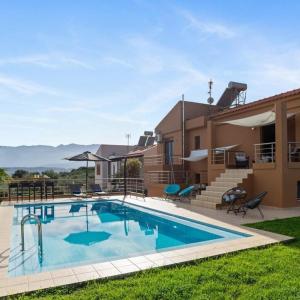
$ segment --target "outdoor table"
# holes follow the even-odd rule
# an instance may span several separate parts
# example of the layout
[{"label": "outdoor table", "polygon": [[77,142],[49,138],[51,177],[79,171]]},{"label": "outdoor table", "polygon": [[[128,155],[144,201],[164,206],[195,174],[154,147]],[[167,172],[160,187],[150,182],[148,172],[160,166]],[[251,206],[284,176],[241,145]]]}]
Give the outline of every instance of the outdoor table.
[{"label": "outdoor table", "polygon": [[246,197],[247,196],[247,192],[242,188],[235,188],[227,192],[225,196],[229,197],[227,198],[229,199],[224,201],[227,203],[229,203],[229,208],[228,206],[227,212],[228,214],[231,210],[232,211],[236,214],[240,212],[240,209],[243,203],[243,201]]}]

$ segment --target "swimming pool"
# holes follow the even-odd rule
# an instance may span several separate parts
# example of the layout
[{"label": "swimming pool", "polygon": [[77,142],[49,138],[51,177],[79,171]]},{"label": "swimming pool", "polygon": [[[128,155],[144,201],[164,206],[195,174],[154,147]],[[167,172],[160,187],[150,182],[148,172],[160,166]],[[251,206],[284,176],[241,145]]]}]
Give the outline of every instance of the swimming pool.
[{"label": "swimming pool", "polygon": [[[54,203],[27,205],[15,205],[11,237],[11,247],[8,271],[10,276],[16,276],[93,263],[109,261],[174,249],[247,237],[250,235],[208,224],[164,213],[150,209],[116,200],[103,200],[99,201],[89,201],[61,203]],[[42,237],[43,241],[42,254],[38,252],[38,238],[36,221],[30,220],[24,225],[25,243],[25,251],[21,251],[21,219],[29,213],[37,215],[42,222]]]}]

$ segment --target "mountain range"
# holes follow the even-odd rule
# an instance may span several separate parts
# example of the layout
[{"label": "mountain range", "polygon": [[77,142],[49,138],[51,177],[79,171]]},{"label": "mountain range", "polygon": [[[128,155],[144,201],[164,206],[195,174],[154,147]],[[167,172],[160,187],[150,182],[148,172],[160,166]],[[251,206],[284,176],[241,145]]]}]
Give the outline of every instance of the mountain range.
[{"label": "mountain range", "polygon": [[86,164],[83,162],[75,162],[64,160],[65,157],[67,157],[82,153],[82,152],[87,151],[94,153],[98,150],[99,146],[98,144],[85,145],[75,144],[69,144],[67,145],[49,146],[45,145],[23,146],[0,146],[0,168],[11,169],[18,169],[22,168],[27,169],[67,169],[76,168]]}]

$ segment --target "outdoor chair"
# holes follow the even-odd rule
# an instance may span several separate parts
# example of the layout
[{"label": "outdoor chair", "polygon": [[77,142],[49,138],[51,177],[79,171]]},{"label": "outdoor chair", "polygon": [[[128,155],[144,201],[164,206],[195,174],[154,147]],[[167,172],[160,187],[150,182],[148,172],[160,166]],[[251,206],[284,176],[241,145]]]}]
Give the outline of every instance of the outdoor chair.
[{"label": "outdoor chair", "polygon": [[180,186],[177,184],[171,184],[167,185],[164,189],[164,192],[165,200],[170,197],[172,197],[177,196],[177,195],[180,190]]},{"label": "outdoor chair", "polygon": [[243,217],[245,216],[248,210],[249,209],[253,209],[257,208],[260,213],[261,217],[264,218],[264,216],[260,207],[259,207],[263,199],[267,194],[267,192],[263,192],[248,200],[247,201],[247,202],[242,205],[239,211],[243,213]]},{"label": "outdoor chair", "polygon": [[[236,214],[240,211],[240,207],[242,206],[241,202],[246,198],[247,194],[246,190],[244,188],[240,187],[234,187],[225,192],[222,196],[222,206],[224,205],[228,205],[227,212],[228,214],[231,210],[232,211]],[[237,204],[237,208],[236,206]]]},{"label": "outdoor chair", "polygon": [[300,160],[300,147],[295,147],[290,153],[290,158],[291,162],[299,162]]},{"label": "outdoor chair", "polygon": [[91,192],[93,195],[100,196],[109,195],[106,192],[102,191],[101,186],[98,184],[92,184],[90,185],[91,191]]},{"label": "outdoor chair", "polygon": [[82,192],[81,187],[81,185],[77,184],[74,184],[70,185],[70,188],[71,194],[77,198],[82,198],[86,197],[86,194]]},{"label": "outdoor chair", "polygon": [[235,155],[235,162],[236,168],[249,168],[249,158],[246,154],[245,152],[236,152]]},{"label": "outdoor chair", "polygon": [[181,201],[182,201],[186,199],[190,201],[191,200],[190,197],[191,197],[194,190],[194,186],[190,186],[182,190],[178,193],[179,199]]}]

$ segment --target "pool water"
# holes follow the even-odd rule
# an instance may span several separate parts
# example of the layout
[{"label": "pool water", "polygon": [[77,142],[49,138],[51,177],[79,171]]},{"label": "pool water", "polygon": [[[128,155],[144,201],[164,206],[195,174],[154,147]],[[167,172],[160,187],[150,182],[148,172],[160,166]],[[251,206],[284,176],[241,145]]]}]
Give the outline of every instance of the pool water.
[{"label": "pool water", "polygon": [[[114,200],[109,200],[100,202],[86,201],[82,202],[29,205],[15,205],[12,229],[10,258],[9,263],[9,276],[15,276],[92,263],[109,261],[179,248],[246,237],[248,235],[207,224],[186,219]],[[21,218],[29,213],[34,213],[39,217],[42,223],[43,250],[40,256],[38,252],[38,238],[36,221],[32,220],[27,222],[24,227],[25,237],[25,251],[21,252]]]}]

